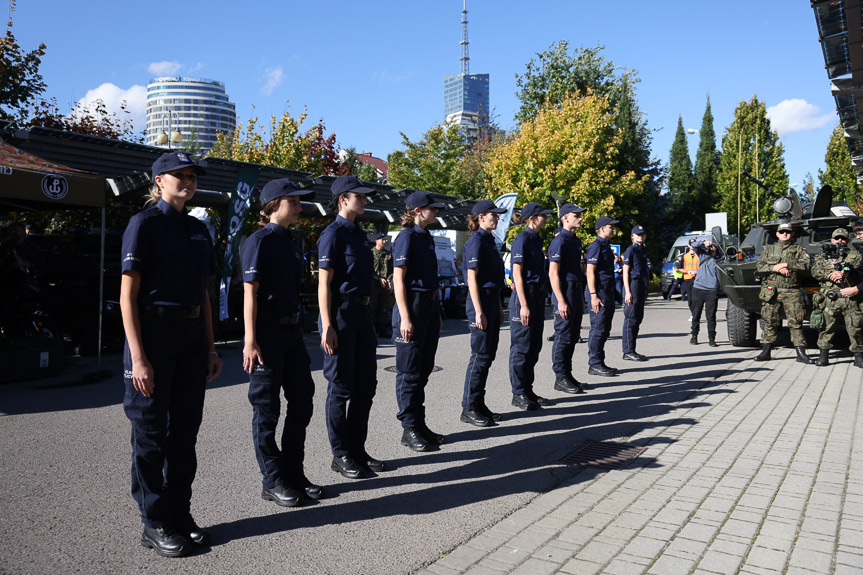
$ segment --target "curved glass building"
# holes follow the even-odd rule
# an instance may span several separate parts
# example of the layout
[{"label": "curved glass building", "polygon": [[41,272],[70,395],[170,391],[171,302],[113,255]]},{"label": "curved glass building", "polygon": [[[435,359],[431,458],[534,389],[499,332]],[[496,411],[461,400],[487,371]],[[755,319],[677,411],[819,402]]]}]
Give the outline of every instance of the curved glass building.
[{"label": "curved glass building", "polygon": [[[171,143],[171,134],[179,129],[185,143],[196,142],[200,145],[202,156],[216,143],[216,136],[218,132],[230,133],[236,128],[236,114],[235,103],[231,102],[226,92],[224,83],[217,81],[191,77],[171,76],[150,79],[147,89],[147,114],[146,143],[151,146],[180,147],[181,143]],[[162,132],[168,136],[168,143],[161,145],[156,140]]]}]

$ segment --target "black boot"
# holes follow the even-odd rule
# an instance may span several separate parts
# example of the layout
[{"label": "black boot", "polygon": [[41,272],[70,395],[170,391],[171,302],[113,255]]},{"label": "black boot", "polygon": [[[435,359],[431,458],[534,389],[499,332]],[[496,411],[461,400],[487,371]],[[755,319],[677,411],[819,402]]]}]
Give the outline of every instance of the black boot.
[{"label": "black boot", "polygon": [[697,334],[693,334],[692,333],[691,338],[689,343],[692,345],[698,345]]},{"label": "black boot", "polygon": [[763,343],[761,352],[755,359],[755,361],[767,361],[771,360],[771,352],[772,344],[768,343]]},{"label": "black boot", "polygon": [[821,366],[829,366],[828,358],[829,360],[829,350],[821,349],[819,352],[819,356],[814,365]]},{"label": "black boot", "polygon": [[812,360],[806,355],[806,348],[803,346],[795,347],[796,353],[796,361],[801,363],[808,364],[813,364]]},{"label": "black boot", "polygon": [[855,352],[854,355],[854,365],[859,368],[863,368],[863,352]]}]

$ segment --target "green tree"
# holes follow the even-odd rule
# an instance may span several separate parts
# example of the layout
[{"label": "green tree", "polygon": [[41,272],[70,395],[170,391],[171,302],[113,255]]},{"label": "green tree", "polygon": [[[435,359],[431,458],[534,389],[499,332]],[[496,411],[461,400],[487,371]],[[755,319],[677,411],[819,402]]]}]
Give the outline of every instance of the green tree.
[{"label": "green tree", "polygon": [[694,206],[694,180],[686,133],[682,120],[682,116],[679,116],[675,137],[670,152],[670,159],[667,183],[673,206],[684,219],[688,221],[690,227],[697,227],[694,220],[697,215],[693,210]]},{"label": "green tree", "polygon": [[717,198],[717,174],[720,156],[716,148],[716,137],[713,125],[714,119],[712,113],[709,95],[708,96],[699,134],[700,138],[694,170],[694,203],[698,213],[706,213],[714,211]]},{"label": "green tree", "polygon": [[359,160],[355,147],[351,146],[345,150],[344,156],[342,162],[342,167],[348,175],[357,175],[359,172],[362,164]]},{"label": "green tree", "polygon": [[729,231],[738,234],[745,233],[753,222],[772,218],[772,202],[768,201],[767,192],[747,178],[746,173],[777,194],[784,195],[789,185],[783,157],[784,148],[776,131],[772,129],[766,114],[766,105],[754,95],[749,102],[740,102],[735,110],[734,119],[722,138],[722,151],[717,178],[717,188],[720,210],[728,213]]},{"label": "green tree", "polygon": [[611,107],[606,97],[589,93],[584,96],[567,97],[558,104],[545,106],[533,120],[523,122],[518,132],[495,149],[487,166],[493,194],[519,193],[519,205],[533,200],[551,207],[557,202],[574,202],[587,208],[585,230],[590,229],[597,218],[604,215],[611,215],[623,222],[622,229],[635,223],[638,216],[638,205],[649,176],[638,177],[634,172],[620,173],[618,169],[622,132],[616,126]]},{"label": "green tree", "polygon": [[46,53],[46,46],[43,42],[36,48],[28,52],[20,47],[12,31],[13,22],[12,17],[15,7],[15,0],[9,0],[9,16],[6,33],[0,40],[0,120],[13,121],[23,124],[27,117],[29,108],[36,103],[45,89],[46,85],[40,72],[41,58]]},{"label": "green tree", "polygon": [[388,178],[390,185],[440,193],[464,198],[466,186],[459,168],[466,151],[459,127],[454,124],[444,126],[436,125],[426,132],[418,142],[413,142],[402,132],[404,149],[393,151],[388,157]]},{"label": "green tree", "polygon": [[803,180],[802,187],[798,194],[801,200],[806,201],[813,201],[817,193],[813,176],[811,172],[807,172]]},{"label": "green tree", "polygon": [[367,163],[362,163],[356,175],[363,181],[368,182],[379,182],[379,176],[376,168],[373,164]]},{"label": "green tree", "polygon": [[829,184],[833,190],[834,199],[842,199],[859,214],[863,214],[863,202],[861,202],[861,191],[851,164],[849,151],[842,126],[837,125],[830,137],[825,156],[825,169],[818,172],[820,187]]}]

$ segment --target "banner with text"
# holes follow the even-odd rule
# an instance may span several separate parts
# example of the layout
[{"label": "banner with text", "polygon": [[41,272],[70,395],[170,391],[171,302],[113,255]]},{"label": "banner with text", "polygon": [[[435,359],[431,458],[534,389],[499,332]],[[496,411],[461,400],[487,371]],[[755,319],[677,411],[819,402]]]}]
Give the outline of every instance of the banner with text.
[{"label": "banner with text", "polygon": [[234,272],[239,260],[239,251],[240,235],[250,207],[252,198],[252,193],[257,183],[259,172],[258,168],[244,167],[239,170],[236,177],[228,209],[228,232],[220,287],[219,308],[219,319],[223,321],[229,318],[228,301],[228,294]]}]

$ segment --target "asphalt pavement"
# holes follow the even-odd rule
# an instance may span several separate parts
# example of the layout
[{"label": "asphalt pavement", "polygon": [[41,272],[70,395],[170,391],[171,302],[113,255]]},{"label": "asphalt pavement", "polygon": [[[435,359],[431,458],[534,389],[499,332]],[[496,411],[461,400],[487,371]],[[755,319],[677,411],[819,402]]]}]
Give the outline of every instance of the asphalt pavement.
[{"label": "asphalt pavement", "polygon": [[[747,396],[751,410],[758,413],[760,381],[772,380],[772,389],[800,379],[808,391],[825,370],[844,381],[842,431],[851,443],[861,434],[860,396],[849,387],[863,372],[849,366],[850,357],[831,368],[802,367],[787,358],[753,367],[754,350],[730,347],[721,310],[717,348],[689,345],[689,311],[681,303],[650,299],[637,350],[651,359],[637,364],[620,360],[622,309],[616,310],[606,363],[622,370],[615,378],[587,377],[586,345],[576,346],[574,376],[595,386],[584,396],[569,396],[553,391],[549,341],[545,343],[537,369],[536,392],[554,400],[539,412],[521,412],[510,406],[508,367],[509,336],[506,325],[489,380],[487,403],[505,416],[498,426],[481,429],[459,422],[461,394],[470,349],[466,320],[446,320],[426,400],[428,425],[448,438],[438,451],[418,455],[401,445],[395,397],[394,348],[380,339],[378,351],[378,391],[372,411],[368,452],[387,462],[388,470],[368,479],[352,482],[331,471],[323,408],[326,391],[316,333],[307,337],[316,385],[315,410],[307,438],[306,472],[310,479],[327,487],[327,499],[288,511],[260,499],[260,478],[251,443],[251,415],[239,341],[218,344],[227,369],[208,389],[203,423],[198,440],[199,465],[192,503],[193,516],[213,534],[213,547],[183,559],[163,559],[139,545],[140,518],[129,492],[129,425],[123,413],[120,357],[104,359],[113,377],[93,383],[86,378],[96,365],[90,357],[74,361],[59,377],[0,386],[0,573],[327,573],[331,574],[577,572],[583,560],[597,572],[605,571],[617,555],[602,561],[580,556],[571,525],[592,510],[613,515],[602,503],[631,479],[647,494],[660,481],[664,492],[696,488],[672,472],[682,459],[692,466],[692,451],[709,455],[722,447],[699,430],[732,398]],[[625,470],[606,472],[567,464],[563,459],[587,440],[635,443],[649,448]],[[859,473],[863,442],[857,441],[854,462],[846,462],[848,494],[842,498],[857,514],[863,504]],[[531,549],[514,540],[515,534],[542,530],[548,537]],[[791,399],[780,399],[770,413],[795,408]],[[548,549],[558,538],[562,549],[551,562]],[[601,528],[582,544],[604,543]],[[687,518],[665,517],[685,530]],[[627,485],[625,493],[639,501],[638,492]],[[645,560],[621,564],[632,571]],[[476,544],[488,536],[498,543]],[[544,330],[553,332],[549,314]]]}]

